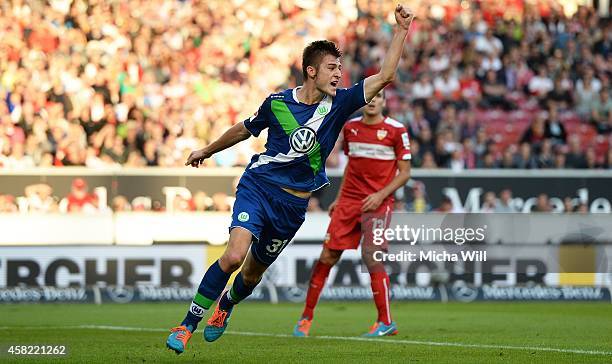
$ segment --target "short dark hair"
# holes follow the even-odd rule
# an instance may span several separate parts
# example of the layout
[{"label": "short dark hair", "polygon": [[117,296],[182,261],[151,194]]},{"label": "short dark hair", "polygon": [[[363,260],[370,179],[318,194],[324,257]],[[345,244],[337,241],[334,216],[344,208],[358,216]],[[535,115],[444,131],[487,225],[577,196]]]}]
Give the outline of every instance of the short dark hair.
[{"label": "short dark hair", "polygon": [[310,43],[303,51],[302,62],[302,68],[304,79],[305,80],[308,78],[307,69],[308,66],[318,67],[323,57],[329,54],[337,58],[341,57],[342,53],[337,47],[335,43],[327,40],[319,40]]}]

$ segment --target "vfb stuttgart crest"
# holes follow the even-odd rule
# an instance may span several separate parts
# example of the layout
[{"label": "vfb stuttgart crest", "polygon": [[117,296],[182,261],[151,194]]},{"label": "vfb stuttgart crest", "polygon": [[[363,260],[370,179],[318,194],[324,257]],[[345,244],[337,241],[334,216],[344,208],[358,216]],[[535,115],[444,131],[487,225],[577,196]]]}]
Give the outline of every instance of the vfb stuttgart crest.
[{"label": "vfb stuttgart crest", "polygon": [[316,135],[315,131],[311,128],[303,126],[294,130],[290,135],[289,140],[291,149],[299,153],[309,153],[314,147],[316,143]]},{"label": "vfb stuttgart crest", "polygon": [[383,140],[386,136],[387,134],[387,130],[383,129],[379,129],[381,130],[377,130],[377,136],[378,140]]}]

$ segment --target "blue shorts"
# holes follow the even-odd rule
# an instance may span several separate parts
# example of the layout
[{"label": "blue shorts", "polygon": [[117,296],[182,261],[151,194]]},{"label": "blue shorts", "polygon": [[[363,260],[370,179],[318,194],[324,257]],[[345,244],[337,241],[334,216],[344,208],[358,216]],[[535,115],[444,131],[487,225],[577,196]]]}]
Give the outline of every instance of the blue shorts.
[{"label": "blue shorts", "polygon": [[289,244],[304,221],[309,199],[297,197],[285,191],[279,186],[262,180],[247,173],[243,173],[237,188],[236,197],[233,208],[231,230],[236,227],[240,227],[246,229],[252,233],[253,239],[251,246],[251,252],[255,259],[265,265],[271,265],[276,259],[285,247]]}]

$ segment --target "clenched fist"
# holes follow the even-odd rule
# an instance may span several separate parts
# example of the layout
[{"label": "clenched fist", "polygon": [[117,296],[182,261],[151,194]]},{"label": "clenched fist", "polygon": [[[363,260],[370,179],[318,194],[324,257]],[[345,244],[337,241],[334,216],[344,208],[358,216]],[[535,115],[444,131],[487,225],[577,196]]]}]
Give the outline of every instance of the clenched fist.
[{"label": "clenched fist", "polygon": [[398,3],[395,10],[395,18],[397,23],[402,29],[409,30],[411,24],[414,18],[414,14],[412,10]]},{"label": "clenched fist", "polygon": [[193,167],[197,168],[203,163],[205,159],[209,158],[211,155],[205,149],[202,149],[191,152],[185,164],[186,166],[190,165]]}]

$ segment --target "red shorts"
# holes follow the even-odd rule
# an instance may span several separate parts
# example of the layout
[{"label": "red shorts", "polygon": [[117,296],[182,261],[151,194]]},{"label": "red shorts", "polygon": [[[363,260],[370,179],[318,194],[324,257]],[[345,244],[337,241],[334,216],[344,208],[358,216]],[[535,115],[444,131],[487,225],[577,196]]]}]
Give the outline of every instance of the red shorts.
[{"label": "red shorts", "polygon": [[[362,201],[346,200],[340,199],[332,214],[330,223],[325,237],[324,244],[327,248],[334,250],[338,250],[357,249],[362,239],[362,210],[361,212]],[[393,199],[387,199],[381,204],[377,210],[368,212],[367,215],[380,215],[383,220],[384,228],[389,226],[393,209]]]}]

